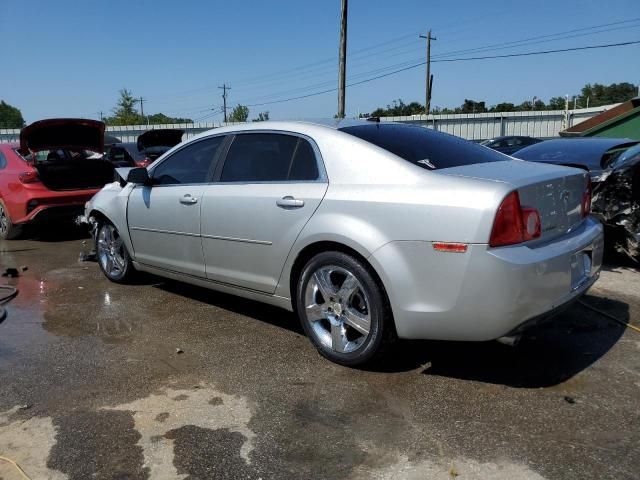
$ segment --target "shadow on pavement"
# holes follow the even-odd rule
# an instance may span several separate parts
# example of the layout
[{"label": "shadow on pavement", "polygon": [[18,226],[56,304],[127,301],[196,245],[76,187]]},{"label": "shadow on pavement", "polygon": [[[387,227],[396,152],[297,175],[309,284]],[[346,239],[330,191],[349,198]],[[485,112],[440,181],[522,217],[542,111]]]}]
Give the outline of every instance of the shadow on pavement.
[{"label": "shadow on pavement", "polygon": [[304,332],[296,316],[289,311],[251,300],[175,281],[161,279],[149,276],[147,280],[151,283],[156,283],[152,286],[172,293],[190,298],[205,303],[245,316],[304,335]]},{"label": "shadow on pavement", "polygon": [[30,225],[21,238],[25,239],[46,242],[61,242],[75,240],[86,239],[90,238],[88,228],[85,224],[80,226],[73,223],[64,222],[53,224],[54,223]]},{"label": "shadow on pavement", "polygon": [[[515,348],[493,342],[400,341],[395,343],[379,361],[363,368],[370,371],[394,373],[421,370],[423,374],[448,377],[523,388],[533,388],[553,386],[566,381],[594,363],[612,348],[624,332],[625,327],[577,303],[548,323],[529,330]],[[295,315],[284,310],[257,302],[176,282],[161,282],[154,287],[219,307],[300,334],[304,333]],[[626,303],[588,295],[582,298],[584,302],[609,313],[624,321],[629,321],[629,309]]]},{"label": "shadow on pavement", "polygon": [[[624,333],[625,327],[596,313],[577,302],[568,310],[557,316],[548,323],[529,330],[517,346],[511,347],[494,342],[454,342],[422,341],[402,342],[402,354],[390,352],[385,363],[378,366],[379,371],[395,372],[422,368],[422,374],[463,379],[522,388],[536,388],[553,386],[565,382],[597,361],[613,347]],[[624,321],[629,321],[628,305],[617,301],[587,295],[582,298],[584,302],[609,313]]]}]

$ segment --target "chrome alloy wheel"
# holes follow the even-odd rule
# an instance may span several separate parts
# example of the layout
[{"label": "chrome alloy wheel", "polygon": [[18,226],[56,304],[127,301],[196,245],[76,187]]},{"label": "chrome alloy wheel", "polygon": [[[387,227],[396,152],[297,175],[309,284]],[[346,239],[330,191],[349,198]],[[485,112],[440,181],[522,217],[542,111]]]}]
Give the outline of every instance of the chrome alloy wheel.
[{"label": "chrome alloy wheel", "polygon": [[112,278],[117,278],[123,275],[125,271],[126,264],[124,248],[124,244],[122,240],[114,226],[109,224],[103,224],[98,231],[97,248],[97,253],[98,259],[105,273]]},{"label": "chrome alloy wheel", "polygon": [[369,335],[371,324],[371,317],[368,298],[359,280],[345,268],[332,265],[326,265],[317,269],[310,277],[305,292],[305,307],[306,319],[320,343],[338,353],[349,353],[355,351],[362,345]]},{"label": "chrome alloy wheel", "polygon": [[3,206],[1,204],[0,206],[0,234],[4,237],[7,233],[9,229],[9,220]]}]

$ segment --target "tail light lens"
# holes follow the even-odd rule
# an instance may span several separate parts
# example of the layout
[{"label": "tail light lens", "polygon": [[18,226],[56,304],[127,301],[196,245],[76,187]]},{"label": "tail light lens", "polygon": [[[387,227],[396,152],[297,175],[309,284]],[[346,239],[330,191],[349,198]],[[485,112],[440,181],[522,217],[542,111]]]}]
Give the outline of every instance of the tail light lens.
[{"label": "tail light lens", "polygon": [[489,243],[490,247],[496,247],[516,244],[540,237],[541,233],[541,224],[540,215],[537,209],[528,207],[523,208],[520,203],[518,191],[514,191],[507,195],[500,206],[496,215]]},{"label": "tail light lens", "polygon": [[587,217],[591,212],[592,185],[591,180],[588,176],[585,190],[583,194],[581,206],[581,214],[582,218]]},{"label": "tail light lens", "polygon": [[28,184],[41,182],[40,181],[37,171],[33,170],[30,171],[22,172],[18,174],[19,181],[24,184]]}]

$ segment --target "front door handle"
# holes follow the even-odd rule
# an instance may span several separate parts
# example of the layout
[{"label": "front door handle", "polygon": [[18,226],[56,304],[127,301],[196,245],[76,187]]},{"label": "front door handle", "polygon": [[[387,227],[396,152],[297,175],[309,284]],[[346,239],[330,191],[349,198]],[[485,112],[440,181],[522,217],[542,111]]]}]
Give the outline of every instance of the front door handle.
[{"label": "front door handle", "polygon": [[181,204],[190,205],[196,204],[199,200],[195,197],[191,196],[191,194],[185,194],[185,195],[181,197],[179,201],[180,201]]},{"label": "front door handle", "polygon": [[289,209],[300,208],[304,206],[304,200],[296,199],[292,196],[286,196],[276,201],[276,205],[280,207],[285,209]]}]

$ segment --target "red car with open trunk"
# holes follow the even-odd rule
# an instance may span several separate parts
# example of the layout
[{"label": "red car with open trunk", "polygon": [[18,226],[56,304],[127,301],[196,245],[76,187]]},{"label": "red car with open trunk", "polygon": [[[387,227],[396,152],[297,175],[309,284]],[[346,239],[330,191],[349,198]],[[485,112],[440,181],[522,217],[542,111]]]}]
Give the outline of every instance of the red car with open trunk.
[{"label": "red car with open trunk", "polygon": [[105,126],[102,122],[84,119],[49,119],[35,122],[24,128],[20,135],[20,143],[0,143],[0,239],[11,239],[19,236],[25,225],[37,222],[72,220],[83,211],[84,204],[101,188],[114,179],[114,166],[107,160],[102,158]]}]

